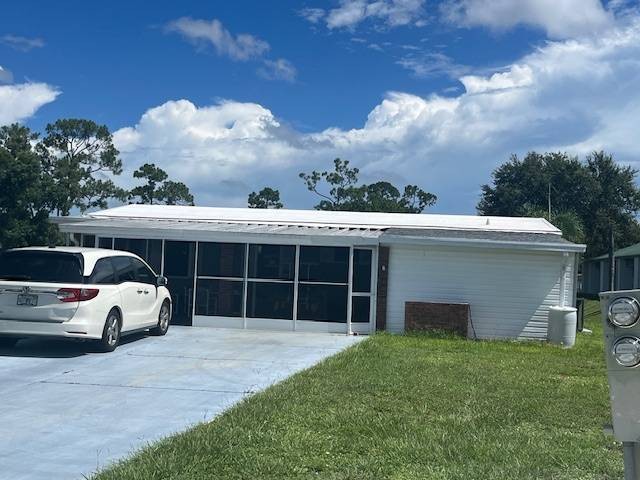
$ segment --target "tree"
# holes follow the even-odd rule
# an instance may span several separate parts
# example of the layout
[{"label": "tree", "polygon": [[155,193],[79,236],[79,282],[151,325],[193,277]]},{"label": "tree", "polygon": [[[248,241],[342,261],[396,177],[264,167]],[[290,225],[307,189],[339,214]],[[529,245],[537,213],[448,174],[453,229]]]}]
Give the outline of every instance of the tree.
[{"label": "tree", "polygon": [[[314,207],[319,210],[336,210],[359,211],[412,213],[421,213],[426,208],[435,204],[437,197],[433,194],[425,191],[414,185],[405,186],[402,195],[399,189],[390,183],[385,181],[369,184],[358,185],[359,168],[350,168],[349,163],[338,158],[334,160],[334,171],[303,173],[299,175],[306,185],[308,190],[318,195],[322,200]],[[322,193],[319,188],[322,183],[326,183],[328,187],[328,192]]]},{"label": "tree", "polygon": [[119,152],[114,146],[112,136],[107,127],[89,120],[79,119],[62,119],[46,126],[46,134],[38,148],[39,152],[43,159],[45,171],[51,178],[53,186],[50,193],[53,201],[53,208],[58,214],[67,215],[74,206],[83,211],[93,207],[106,208],[108,199],[113,198],[125,199],[125,191],[117,187],[110,177],[122,173],[122,163],[118,156]]},{"label": "tree", "polygon": [[129,200],[137,203],[146,204],[163,203],[169,205],[173,205],[184,204],[193,205],[194,199],[188,188],[184,183],[167,180],[168,174],[162,169],[153,164],[145,164],[133,173],[134,178],[142,179],[147,182],[142,185],[134,187],[128,194]]},{"label": "tree", "polygon": [[570,240],[587,242],[587,256],[596,256],[607,251],[609,225],[613,225],[617,247],[623,247],[640,241],[640,228],[634,216],[640,209],[640,191],[635,184],[636,170],[617,165],[611,156],[603,152],[594,152],[583,162],[564,153],[551,153],[539,154],[532,151],[521,160],[515,155],[493,172],[491,185],[482,185],[482,195],[477,207],[479,213],[487,215],[527,216],[531,215],[549,217],[549,200],[551,200],[551,222],[558,226]]},{"label": "tree", "polygon": [[183,204],[190,205],[194,205],[194,198],[189,189],[183,182],[165,181],[159,191],[159,198],[163,200],[168,205],[178,205]]},{"label": "tree", "polygon": [[139,203],[148,204],[154,204],[154,199],[158,200],[160,195],[159,187],[158,185],[168,178],[168,174],[154,164],[144,164],[137,170],[133,172],[133,177],[146,180],[146,184],[133,188],[129,193],[129,197],[139,197]]},{"label": "tree", "polygon": [[248,197],[248,208],[271,209],[280,209],[284,207],[280,200],[280,193],[278,190],[266,187],[258,192],[251,192]]},{"label": "tree", "polygon": [[32,146],[38,136],[26,127],[15,124],[8,126],[0,127],[0,248],[8,248],[29,245],[41,245],[57,238],[57,228],[47,221],[50,207],[48,194],[51,186],[43,171],[41,159]]},{"label": "tree", "polygon": [[585,228],[589,235],[588,245],[594,254],[601,254],[606,252],[608,248],[610,227],[613,227],[615,244],[616,248],[621,248],[640,242],[640,226],[637,221],[636,216],[640,208],[640,190],[636,184],[637,170],[630,167],[617,165],[612,156],[601,151],[590,154],[586,160],[586,167],[596,186],[588,197],[587,211],[583,218]]},{"label": "tree", "polygon": [[553,210],[551,214],[551,218],[548,218],[548,210],[537,208],[531,208],[526,211],[524,216],[530,217],[545,218],[555,226],[560,229],[564,238],[575,243],[585,243],[587,239],[583,222],[579,215],[573,211],[559,211]]}]

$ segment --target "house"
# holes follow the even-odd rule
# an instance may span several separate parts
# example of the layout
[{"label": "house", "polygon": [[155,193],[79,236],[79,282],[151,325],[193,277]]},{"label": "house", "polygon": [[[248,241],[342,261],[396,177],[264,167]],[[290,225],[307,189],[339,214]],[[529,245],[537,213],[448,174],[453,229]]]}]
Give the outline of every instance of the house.
[{"label": "house", "polygon": [[173,324],[232,328],[275,329],[367,334],[379,330],[402,333],[408,321],[437,321],[430,306],[462,306],[468,313],[462,325],[467,335],[479,338],[546,338],[548,309],[553,305],[570,306],[575,305],[577,262],[585,247],[563,239],[559,230],[544,219],[450,215],[249,209],[153,205],[128,205],[81,216],[55,219],[73,244],[132,251],[144,258],[156,271],[167,277],[174,302]]},{"label": "house", "polygon": [[[626,290],[640,287],[640,243],[624,248],[620,249],[614,252],[615,269],[614,290]],[[601,292],[610,290],[610,267],[609,256],[606,254],[593,258],[587,259],[583,262],[582,269],[582,292],[588,294],[597,294]]]}]

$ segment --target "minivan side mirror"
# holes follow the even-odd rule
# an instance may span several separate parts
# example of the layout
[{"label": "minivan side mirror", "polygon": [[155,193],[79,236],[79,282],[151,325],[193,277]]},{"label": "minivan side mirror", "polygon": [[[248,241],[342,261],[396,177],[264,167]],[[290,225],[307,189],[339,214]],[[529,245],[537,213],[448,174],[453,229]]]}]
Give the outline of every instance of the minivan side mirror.
[{"label": "minivan side mirror", "polygon": [[163,276],[158,276],[156,280],[156,285],[159,287],[167,286],[168,282],[167,278]]}]

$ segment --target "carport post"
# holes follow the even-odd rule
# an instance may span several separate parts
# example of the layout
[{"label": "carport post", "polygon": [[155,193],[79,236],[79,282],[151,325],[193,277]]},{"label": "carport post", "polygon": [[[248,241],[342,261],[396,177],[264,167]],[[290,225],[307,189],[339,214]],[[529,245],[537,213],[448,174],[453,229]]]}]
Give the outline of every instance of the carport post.
[{"label": "carport post", "polygon": [[353,280],[353,267],[354,251],[354,247],[350,245],[349,252],[349,259],[348,282],[348,293],[347,316],[347,335],[352,335],[352,327],[351,323],[352,309],[352,302]]}]

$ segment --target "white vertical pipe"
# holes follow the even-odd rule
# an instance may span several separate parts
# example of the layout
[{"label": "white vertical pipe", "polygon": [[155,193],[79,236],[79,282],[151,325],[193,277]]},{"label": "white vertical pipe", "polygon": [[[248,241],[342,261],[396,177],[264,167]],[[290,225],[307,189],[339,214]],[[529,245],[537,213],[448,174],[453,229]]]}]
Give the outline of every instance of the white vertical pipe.
[{"label": "white vertical pipe", "polygon": [[295,254],[294,277],[294,286],[293,309],[293,330],[296,331],[297,325],[298,301],[299,270],[300,245],[295,245]]},{"label": "white vertical pipe", "polygon": [[244,270],[243,281],[243,298],[242,313],[243,329],[247,329],[247,310],[248,288],[248,277],[249,255],[249,243],[245,243],[245,248]]},{"label": "white vertical pipe", "polygon": [[[163,238],[161,241],[161,260],[160,271],[160,275],[164,276],[164,263],[165,245],[165,241]],[[113,247],[113,238],[112,240],[112,249]]]},{"label": "white vertical pipe", "polygon": [[348,293],[347,316],[347,335],[352,335],[351,314],[352,316],[352,301],[353,279],[353,267],[354,251],[354,247],[350,245],[349,250],[349,262],[348,285]]},{"label": "white vertical pipe", "polygon": [[191,323],[193,326],[193,320],[195,316],[196,302],[196,292],[198,273],[197,269],[198,259],[198,250],[199,242],[195,242],[194,268],[193,292],[192,293],[192,318]]},{"label": "white vertical pipe", "polygon": [[371,282],[370,311],[370,332],[371,334],[375,333],[376,326],[377,308],[377,293],[379,254],[379,245],[372,250],[371,274]]}]

